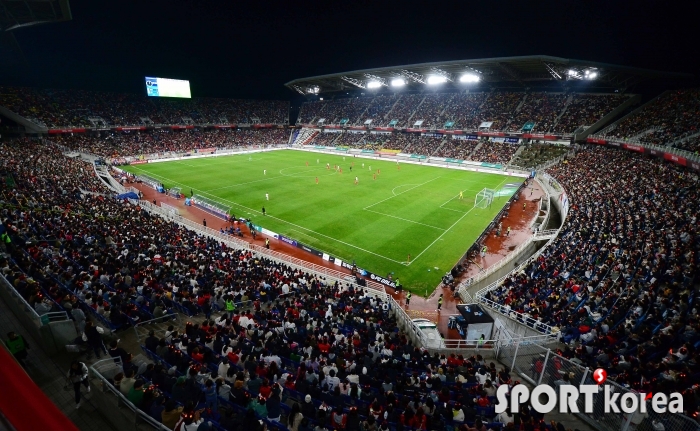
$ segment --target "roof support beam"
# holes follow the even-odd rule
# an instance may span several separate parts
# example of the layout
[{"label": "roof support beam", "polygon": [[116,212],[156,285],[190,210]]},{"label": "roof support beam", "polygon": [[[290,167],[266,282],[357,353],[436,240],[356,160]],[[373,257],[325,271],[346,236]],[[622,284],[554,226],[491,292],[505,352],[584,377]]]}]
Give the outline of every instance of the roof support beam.
[{"label": "roof support beam", "polygon": [[412,81],[417,82],[422,84],[426,84],[423,75],[407,70],[403,69],[399,73],[403,76],[410,79]]},{"label": "roof support beam", "polygon": [[349,83],[359,88],[364,89],[366,88],[363,82],[354,78],[353,78],[346,76],[341,76],[340,78],[344,81]]}]

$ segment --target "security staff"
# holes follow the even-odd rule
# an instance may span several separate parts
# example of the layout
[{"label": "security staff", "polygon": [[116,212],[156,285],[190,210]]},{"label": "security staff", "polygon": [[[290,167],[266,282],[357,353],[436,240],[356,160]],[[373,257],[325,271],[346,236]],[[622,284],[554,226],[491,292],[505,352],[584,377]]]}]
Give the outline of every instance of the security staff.
[{"label": "security staff", "polygon": [[24,361],[27,358],[29,346],[22,336],[14,332],[7,333],[8,339],[5,343],[9,351],[17,360],[22,366],[26,368],[26,365]]},{"label": "security staff", "polygon": [[409,290],[406,295],[406,306],[408,307],[410,305],[410,301],[412,296],[412,294]]}]

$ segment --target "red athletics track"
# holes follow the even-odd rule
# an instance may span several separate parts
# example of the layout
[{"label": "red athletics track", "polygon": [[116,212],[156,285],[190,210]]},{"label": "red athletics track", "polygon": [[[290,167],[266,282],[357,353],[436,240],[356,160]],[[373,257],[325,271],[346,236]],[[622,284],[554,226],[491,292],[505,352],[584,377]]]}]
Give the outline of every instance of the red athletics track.
[{"label": "red athletics track", "polygon": [[[488,248],[488,254],[483,258],[477,256],[476,262],[485,269],[501,260],[514,248],[526,240],[532,233],[529,228],[532,219],[537,215],[538,203],[544,193],[537,182],[532,181],[528,187],[521,194],[517,200],[512,203],[507,218],[502,219],[503,233],[499,238],[492,232],[485,241]],[[438,322],[439,331],[449,339],[459,339],[458,331],[447,329],[447,323],[449,316],[457,313],[456,306],[460,301],[453,298],[450,290],[439,287],[427,299],[414,294],[406,311],[412,317],[423,317]],[[162,202],[179,208],[181,216],[201,224],[205,218],[209,227],[217,230],[229,227],[228,223],[198,208],[184,205],[184,201],[172,198],[140,183],[124,184],[135,187],[143,193],[143,198],[151,202],[156,198],[157,206]],[[344,269],[319,257],[270,237],[270,249],[338,271],[350,274],[349,270]],[[266,236],[259,234],[254,242],[246,226],[242,228],[244,235],[243,239],[260,246],[264,246]],[[405,304],[405,292],[397,293],[388,289],[394,298],[401,304]],[[475,265],[470,265],[463,278],[473,276],[481,270]],[[438,297],[440,293],[445,294],[441,314],[436,311]],[[504,236],[508,226],[512,227],[510,236]]]}]

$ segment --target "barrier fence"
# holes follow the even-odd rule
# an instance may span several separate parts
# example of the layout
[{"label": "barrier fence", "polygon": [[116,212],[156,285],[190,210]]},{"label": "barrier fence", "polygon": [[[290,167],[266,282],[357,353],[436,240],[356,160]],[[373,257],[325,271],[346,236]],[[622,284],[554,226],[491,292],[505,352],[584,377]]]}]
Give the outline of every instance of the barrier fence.
[{"label": "barrier fence", "polygon": [[[559,385],[564,384],[563,376],[568,373],[570,384],[575,386],[582,385],[597,385],[593,378],[593,369],[575,363],[557,354],[551,350],[527,339],[520,339],[509,345],[504,345],[499,348],[498,360],[511,368],[511,374],[515,380],[524,380],[533,385],[548,385],[557,390]],[[604,413],[605,394],[602,391],[593,395],[593,413],[574,413],[582,420],[599,431],[631,431],[637,430],[662,431],[700,431],[700,426],[697,421],[685,415],[668,413],[659,414],[652,412],[651,402],[647,402],[648,415],[637,425],[632,422],[632,417],[636,414]],[[615,393],[623,394],[631,391],[610,379],[604,383]],[[584,412],[584,397],[580,396],[577,403],[580,412]],[[641,415],[636,419],[642,419]]]}]

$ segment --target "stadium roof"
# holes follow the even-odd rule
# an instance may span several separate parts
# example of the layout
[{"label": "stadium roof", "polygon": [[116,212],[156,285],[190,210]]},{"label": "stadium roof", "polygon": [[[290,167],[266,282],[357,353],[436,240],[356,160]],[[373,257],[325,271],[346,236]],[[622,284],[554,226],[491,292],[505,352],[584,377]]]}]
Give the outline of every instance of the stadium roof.
[{"label": "stadium roof", "polygon": [[56,22],[71,20],[72,16],[69,4],[69,0],[0,0],[0,31],[10,31],[22,27],[45,23]]},{"label": "stadium roof", "polygon": [[598,88],[624,90],[643,81],[656,78],[688,78],[692,75],[635,68],[617,65],[541,55],[533,56],[507,57],[428,63],[352,71],[293,80],[285,84],[290,89],[304,95],[363,89],[380,89],[384,87],[393,88],[392,82],[414,90],[423,89],[427,86],[439,88],[447,86],[456,89],[468,89],[476,83],[493,87],[517,87],[526,88],[548,83],[558,83],[564,86],[586,82],[590,88]]}]

